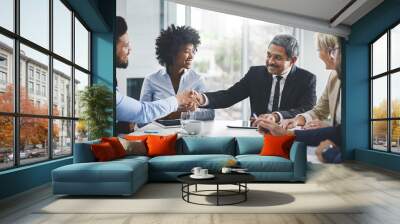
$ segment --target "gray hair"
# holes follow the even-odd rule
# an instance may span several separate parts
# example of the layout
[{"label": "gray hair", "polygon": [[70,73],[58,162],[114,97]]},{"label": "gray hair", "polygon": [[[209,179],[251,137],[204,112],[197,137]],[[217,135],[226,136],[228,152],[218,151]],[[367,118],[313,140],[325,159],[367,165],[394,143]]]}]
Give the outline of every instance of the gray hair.
[{"label": "gray hair", "polygon": [[299,53],[299,48],[298,43],[294,36],[287,34],[279,34],[274,37],[270,43],[269,46],[272,44],[283,47],[285,49],[286,53],[289,58],[298,57]]}]

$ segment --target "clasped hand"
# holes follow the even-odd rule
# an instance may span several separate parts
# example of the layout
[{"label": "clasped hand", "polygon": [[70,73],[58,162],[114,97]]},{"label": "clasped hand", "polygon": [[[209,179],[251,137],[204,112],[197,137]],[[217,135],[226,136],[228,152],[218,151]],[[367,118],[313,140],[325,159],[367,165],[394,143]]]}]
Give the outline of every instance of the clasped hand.
[{"label": "clasped hand", "polygon": [[199,102],[199,98],[202,97],[201,94],[194,90],[188,90],[177,94],[176,97],[178,101],[179,106],[178,110],[179,112],[190,111],[195,111],[201,104],[201,102]]},{"label": "clasped hand", "polygon": [[260,116],[254,121],[253,126],[257,127],[258,131],[263,134],[269,133],[275,136],[280,136],[288,134],[288,131],[282,127],[278,124],[273,121],[270,116]]},{"label": "clasped hand", "polygon": [[314,120],[304,125],[304,121],[300,120],[302,118],[297,118],[282,120],[280,124],[277,124],[271,117],[271,116],[266,115],[264,116],[260,116],[253,122],[253,126],[258,128],[259,132],[264,134],[266,133],[270,133],[273,135],[280,136],[290,134],[294,131],[289,130],[298,126],[299,125],[303,127],[303,129],[315,129],[319,128],[326,127],[325,123],[319,120]]}]

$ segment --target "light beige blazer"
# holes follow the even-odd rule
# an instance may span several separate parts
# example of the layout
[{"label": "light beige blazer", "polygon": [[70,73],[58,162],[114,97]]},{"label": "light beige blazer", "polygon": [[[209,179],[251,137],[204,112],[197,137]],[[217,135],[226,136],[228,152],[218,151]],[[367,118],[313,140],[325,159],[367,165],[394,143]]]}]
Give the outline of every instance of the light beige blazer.
[{"label": "light beige blazer", "polygon": [[[338,76],[336,71],[332,71],[329,78],[326,86],[323,93],[319,99],[317,103],[312,110],[306,112],[298,115],[304,116],[306,123],[312,121],[310,120],[318,119],[322,121],[329,119],[330,124],[333,125],[333,114],[336,113],[336,124],[341,124],[341,97],[337,99],[340,89],[341,82]],[[336,111],[334,111],[336,103],[337,103]]]}]

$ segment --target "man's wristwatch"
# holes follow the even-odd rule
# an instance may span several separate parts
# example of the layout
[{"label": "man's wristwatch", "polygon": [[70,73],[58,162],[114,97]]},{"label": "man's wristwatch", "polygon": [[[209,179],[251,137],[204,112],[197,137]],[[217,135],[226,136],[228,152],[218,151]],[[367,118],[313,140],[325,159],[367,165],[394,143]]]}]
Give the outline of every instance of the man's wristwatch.
[{"label": "man's wristwatch", "polygon": [[280,116],[276,113],[273,112],[272,115],[273,115],[275,119],[275,123],[279,123],[280,121]]},{"label": "man's wristwatch", "polygon": [[331,143],[330,145],[327,146],[329,147],[324,148],[322,151],[322,153],[324,153],[329,149],[333,148],[334,147]]}]

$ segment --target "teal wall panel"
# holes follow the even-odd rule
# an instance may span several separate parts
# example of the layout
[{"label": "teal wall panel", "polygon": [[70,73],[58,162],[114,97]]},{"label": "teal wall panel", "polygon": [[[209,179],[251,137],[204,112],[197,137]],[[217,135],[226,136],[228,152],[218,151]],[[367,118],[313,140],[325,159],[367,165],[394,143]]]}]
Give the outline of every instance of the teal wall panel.
[{"label": "teal wall panel", "polygon": [[92,61],[93,83],[101,83],[113,89],[114,83],[114,56],[113,41],[114,35],[111,33],[94,33],[92,36]]},{"label": "teal wall panel", "polygon": [[366,149],[356,149],[355,152],[355,159],[358,161],[366,163],[370,165],[384,168],[399,172],[400,172],[400,155],[396,155],[389,153],[377,151],[374,151]]},{"label": "teal wall panel", "polygon": [[354,159],[354,148],[359,147],[366,148],[368,147],[369,123],[369,88],[368,79],[369,75],[368,62],[368,45],[353,45],[348,44],[345,49],[346,59],[346,65],[345,80],[343,84],[344,92],[344,118],[343,127],[346,134],[344,143],[344,147],[346,150],[344,155],[346,159]]},{"label": "teal wall panel", "polygon": [[[92,39],[91,37],[92,49],[91,53],[92,61],[91,68],[93,75],[91,80],[95,83],[103,83],[110,87],[110,89],[114,89],[114,76],[115,72],[114,65],[114,53],[113,26],[115,18],[116,8],[116,0],[66,0],[79,15],[92,32]],[[0,199],[16,194],[47,183],[51,180],[51,171],[56,168],[62,166],[67,165],[72,163],[72,157],[50,161],[42,163],[21,167],[0,172]],[[112,126],[109,130],[112,131]]]},{"label": "teal wall panel", "polygon": [[[111,30],[110,23],[107,23],[106,20],[105,16],[101,10],[102,4],[106,4],[106,0],[66,0],[66,1],[79,15],[90,28],[93,32],[110,32]],[[115,2],[115,0],[111,0],[110,3]]]},{"label": "teal wall panel", "polygon": [[[103,13],[105,22],[110,25],[110,31],[106,32],[93,32],[91,37],[92,49],[91,56],[92,54],[92,79],[93,83],[98,83],[103,84],[110,88],[115,94],[115,67],[114,63],[115,59],[115,54],[114,33],[113,33],[115,20],[116,14],[116,1],[103,1],[99,5],[100,9],[99,10]],[[111,135],[114,133],[115,116],[109,118],[113,120],[112,125],[108,128]],[[114,113],[115,115],[115,109],[113,109]]]},{"label": "teal wall panel", "polygon": [[[96,33],[92,35],[92,75],[93,75],[92,79],[93,83],[98,83],[106,85],[112,91],[114,91],[114,76],[115,72],[114,65],[114,56],[113,39],[114,37],[112,33]],[[114,125],[115,121],[114,116],[109,118],[113,121],[111,125],[108,130],[109,134],[113,136]]]},{"label": "teal wall panel", "polygon": [[31,165],[10,170],[0,172],[0,187],[1,185],[0,194],[0,199],[11,196],[13,195],[30,189],[47,183],[51,180],[51,171],[56,168],[62,166],[67,165],[72,163],[72,157],[64,158],[64,159],[49,161],[43,163]]},{"label": "teal wall panel", "polygon": [[400,0],[386,0],[356,23],[351,28],[351,34],[345,45],[345,68],[344,91],[344,95],[343,99],[344,103],[344,127],[345,137],[344,146],[346,159],[353,159],[392,170],[398,170],[400,160],[398,156],[394,155],[384,154],[369,150],[370,131],[369,118],[369,65],[369,44],[389,28],[400,21]]}]

